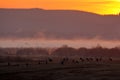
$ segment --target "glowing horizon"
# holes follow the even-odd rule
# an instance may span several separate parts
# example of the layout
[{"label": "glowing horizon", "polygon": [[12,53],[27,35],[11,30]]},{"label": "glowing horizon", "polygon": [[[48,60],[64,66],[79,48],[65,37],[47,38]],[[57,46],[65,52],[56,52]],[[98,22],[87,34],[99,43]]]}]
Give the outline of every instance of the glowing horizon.
[{"label": "glowing horizon", "polygon": [[107,40],[93,39],[84,39],[70,40],[64,40],[50,39],[52,40],[46,39],[0,39],[0,47],[7,48],[11,47],[12,49],[12,47],[15,48],[20,48],[29,47],[27,48],[31,47],[38,48],[36,47],[47,48],[55,48],[60,47],[64,45],[68,45],[69,47],[78,48],[84,47],[87,48],[93,48],[97,46],[98,45],[99,45],[105,48],[110,48],[119,47],[120,45],[120,41],[118,40]]},{"label": "glowing horizon", "polygon": [[103,15],[108,14],[119,14],[120,12],[120,0],[100,0],[102,1],[94,0],[88,0],[84,1],[80,0],[50,0],[52,1],[46,0],[18,0],[20,1],[16,0],[3,0],[5,1],[0,1],[0,8],[40,8],[50,10],[79,10],[88,12],[95,13]]}]

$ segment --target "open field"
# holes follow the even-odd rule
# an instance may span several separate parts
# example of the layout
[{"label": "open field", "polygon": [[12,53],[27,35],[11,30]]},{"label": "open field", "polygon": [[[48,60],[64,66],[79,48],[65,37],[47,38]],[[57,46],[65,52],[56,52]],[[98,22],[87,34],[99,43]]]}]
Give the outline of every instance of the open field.
[{"label": "open field", "polygon": [[20,65],[15,65],[7,66],[5,62],[5,64],[2,63],[0,66],[0,80],[120,80],[120,62],[110,62],[94,63],[96,62],[90,63],[84,63],[86,62],[82,63],[82,62],[78,64],[65,64],[63,65],[58,63],[42,64],[38,64],[34,63],[30,64],[27,66],[23,63],[18,64]]}]

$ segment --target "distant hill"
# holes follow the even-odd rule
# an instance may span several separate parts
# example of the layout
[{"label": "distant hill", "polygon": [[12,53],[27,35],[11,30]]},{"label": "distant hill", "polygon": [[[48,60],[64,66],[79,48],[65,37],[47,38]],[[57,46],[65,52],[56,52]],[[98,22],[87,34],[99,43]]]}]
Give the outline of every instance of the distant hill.
[{"label": "distant hill", "polygon": [[67,10],[52,10],[34,9],[0,9],[0,38],[44,38],[49,38],[66,39],[85,38],[89,38],[89,39],[97,37],[99,38],[111,40],[112,39],[120,39],[120,15],[108,15],[104,16],[86,12],[81,11]]}]

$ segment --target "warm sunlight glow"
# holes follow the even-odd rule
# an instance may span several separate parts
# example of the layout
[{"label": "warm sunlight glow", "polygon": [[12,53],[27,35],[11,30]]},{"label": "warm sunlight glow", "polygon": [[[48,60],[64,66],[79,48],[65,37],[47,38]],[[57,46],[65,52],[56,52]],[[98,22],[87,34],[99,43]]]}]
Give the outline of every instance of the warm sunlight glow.
[{"label": "warm sunlight glow", "polygon": [[1,46],[0,47],[40,47],[47,48],[45,47],[50,48],[60,47],[64,45],[67,45],[71,47],[78,48],[82,47],[91,48],[95,47],[99,44],[103,47],[112,48],[118,46],[120,46],[120,41],[111,41],[113,40],[108,41],[104,40],[92,39],[86,40],[88,39],[71,40],[53,40],[39,39],[21,39],[11,40],[13,39],[9,40],[10,39],[6,40],[2,39],[0,40],[0,44]]},{"label": "warm sunlight glow", "polygon": [[86,1],[80,0],[1,0],[0,3],[0,8],[36,8],[51,9],[56,10],[56,9],[75,10],[80,10],[90,12],[104,15],[105,14],[119,14],[120,10],[120,0],[84,0]]}]

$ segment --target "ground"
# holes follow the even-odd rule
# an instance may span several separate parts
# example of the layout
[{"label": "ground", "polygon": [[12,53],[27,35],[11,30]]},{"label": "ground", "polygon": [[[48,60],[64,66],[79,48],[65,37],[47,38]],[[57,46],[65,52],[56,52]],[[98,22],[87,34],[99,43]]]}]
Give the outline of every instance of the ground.
[{"label": "ground", "polygon": [[58,63],[50,64],[31,64],[27,66],[24,64],[20,64],[19,66],[15,65],[17,66],[8,66],[4,64],[5,65],[0,65],[0,80],[120,80],[120,66],[119,62],[114,62],[98,63],[82,63],[82,62],[78,64],[65,64],[63,65]]}]

